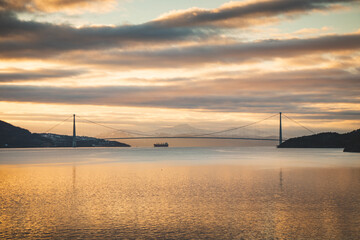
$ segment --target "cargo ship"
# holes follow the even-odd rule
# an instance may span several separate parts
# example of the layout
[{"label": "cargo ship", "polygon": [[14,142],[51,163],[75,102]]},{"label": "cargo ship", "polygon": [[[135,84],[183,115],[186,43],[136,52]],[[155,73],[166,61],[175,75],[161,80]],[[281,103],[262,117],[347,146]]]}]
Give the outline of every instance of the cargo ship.
[{"label": "cargo ship", "polygon": [[167,142],[165,143],[156,143],[155,142],[154,147],[168,147],[169,146]]}]

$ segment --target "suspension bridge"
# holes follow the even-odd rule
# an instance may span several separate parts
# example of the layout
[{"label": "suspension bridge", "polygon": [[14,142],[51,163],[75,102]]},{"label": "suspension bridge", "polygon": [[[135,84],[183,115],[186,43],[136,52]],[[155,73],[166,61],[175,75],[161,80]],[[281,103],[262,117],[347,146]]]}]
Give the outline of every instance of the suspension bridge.
[{"label": "suspension bridge", "polygon": [[[314,134],[316,133],[292,118],[280,112],[281,113],[274,114],[263,119],[246,124],[241,126],[225,129],[220,131],[216,131],[198,134],[187,133],[186,135],[182,134],[172,135],[166,135],[150,134],[141,132],[119,129],[109,125],[93,121],[78,115],[73,114],[73,115],[58,123],[46,131],[47,134],[52,130],[72,117],[72,146],[76,147],[76,143],[80,141],[84,137],[78,137],[76,133],[77,133],[77,119],[81,119],[82,121],[108,129],[114,132],[119,132],[127,134],[127,136],[117,137],[102,137],[102,139],[109,140],[127,140],[150,139],[207,139],[230,140],[245,140],[268,141],[275,141],[281,144],[285,140],[283,137],[283,126],[282,122],[284,117],[289,120],[311,133]],[[247,128],[254,125],[256,125],[278,116],[278,137],[257,137],[225,135],[237,130]]]}]

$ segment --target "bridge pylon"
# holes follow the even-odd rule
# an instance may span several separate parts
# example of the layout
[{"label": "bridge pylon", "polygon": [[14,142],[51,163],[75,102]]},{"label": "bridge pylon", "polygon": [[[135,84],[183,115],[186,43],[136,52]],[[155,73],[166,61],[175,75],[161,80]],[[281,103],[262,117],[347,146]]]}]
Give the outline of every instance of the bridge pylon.
[{"label": "bridge pylon", "polygon": [[280,118],[279,133],[279,146],[282,142],[282,112],[279,113]]},{"label": "bridge pylon", "polygon": [[73,136],[72,147],[76,147],[76,125],[75,118],[75,114],[73,114]]}]

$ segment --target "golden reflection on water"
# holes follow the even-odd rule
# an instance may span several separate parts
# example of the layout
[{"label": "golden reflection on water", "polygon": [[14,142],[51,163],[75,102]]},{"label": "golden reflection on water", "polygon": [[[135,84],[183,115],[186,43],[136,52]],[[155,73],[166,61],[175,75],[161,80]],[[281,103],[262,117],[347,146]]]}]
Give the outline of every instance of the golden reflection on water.
[{"label": "golden reflection on water", "polygon": [[263,169],[255,167],[233,166],[173,166],[157,163],[113,163],[115,164],[52,166],[2,166],[0,172],[0,239],[78,238],[83,239],[136,238],[197,239],[201,238],[210,239],[356,239],[360,232],[360,168],[303,168]]}]

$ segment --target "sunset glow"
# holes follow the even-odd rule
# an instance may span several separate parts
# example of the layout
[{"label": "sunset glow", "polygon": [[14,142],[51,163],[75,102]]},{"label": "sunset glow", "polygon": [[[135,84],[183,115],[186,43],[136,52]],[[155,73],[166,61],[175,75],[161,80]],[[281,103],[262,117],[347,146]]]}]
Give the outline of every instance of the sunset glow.
[{"label": "sunset glow", "polygon": [[[119,1],[82,0],[70,1],[60,0],[52,1],[26,0],[16,1],[0,1],[0,120],[40,133],[73,113],[123,129],[147,131],[186,123],[199,128],[218,130],[258,120],[275,113],[284,112],[300,121],[316,131],[337,131],[344,132],[360,128],[360,6],[358,0],[295,0],[232,1],[220,0],[182,1],[141,0]],[[60,127],[59,132],[66,133]]]}]

